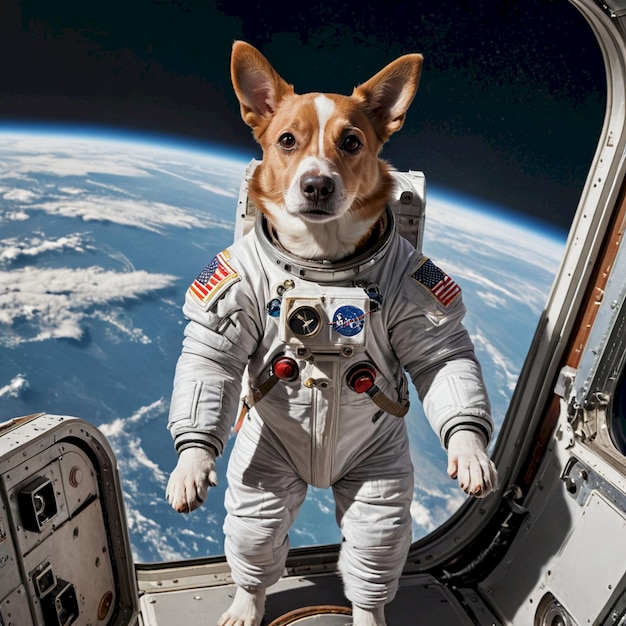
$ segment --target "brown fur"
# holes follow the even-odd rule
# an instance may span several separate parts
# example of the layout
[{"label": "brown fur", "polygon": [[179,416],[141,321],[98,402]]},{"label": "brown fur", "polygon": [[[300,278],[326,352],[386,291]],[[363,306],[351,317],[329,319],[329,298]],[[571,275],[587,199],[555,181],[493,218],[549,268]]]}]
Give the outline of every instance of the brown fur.
[{"label": "brown fur", "polygon": [[[380,151],[390,135],[400,129],[417,88],[422,60],[421,55],[413,54],[400,57],[363,84],[355,88],[351,96],[318,93],[296,94],[293,87],[280,77],[261,53],[248,44],[237,40],[233,46],[231,72],[234,89],[240,102],[242,118],[252,128],[254,136],[263,149],[263,161],[256,170],[249,186],[250,197],[273,225],[281,241],[290,242],[291,227],[299,229],[299,240],[303,238],[306,227],[285,218],[307,220],[306,210],[299,211],[298,204],[309,206],[296,192],[304,158],[312,165],[303,174],[329,175],[346,198],[330,198],[326,204],[329,208],[329,222],[348,212],[358,232],[360,223],[365,226],[356,241],[347,241],[339,221],[335,221],[336,241],[331,226],[311,223],[309,230],[311,258],[336,259],[350,254],[367,239],[389,200],[393,184],[388,165],[379,158]],[[350,136],[361,142],[361,148],[355,153],[342,149],[343,142]],[[295,140],[295,148],[287,150],[282,149],[279,139],[289,132]],[[320,97],[325,110],[331,110],[326,119],[319,113]],[[322,118],[325,124],[320,142],[320,129]],[[290,250],[297,255],[300,250]]]}]

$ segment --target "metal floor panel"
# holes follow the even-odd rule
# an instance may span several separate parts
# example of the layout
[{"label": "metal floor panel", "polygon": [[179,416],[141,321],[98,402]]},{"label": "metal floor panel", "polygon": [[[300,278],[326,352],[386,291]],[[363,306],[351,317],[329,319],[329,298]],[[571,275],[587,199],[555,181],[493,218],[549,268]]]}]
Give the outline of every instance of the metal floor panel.
[{"label": "metal floor panel", "polygon": [[[403,577],[397,597],[386,609],[387,622],[389,626],[437,626],[447,625],[462,626],[471,626],[476,623],[496,624],[491,620],[477,622],[467,615],[453,594],[428,576]],[[189,623],[198,626],[215,626],[220,616],[229,606],[235,590],[234,584],[191,589],[147,592],[140,598],[141,612],[144,626],[184,626]],[[306,606],[327,605],[348,606],[337,577],[329,573],[307,577],[286,577],[268,590],[264,624],[268,624],[289,612]],[[325,626],[325,617],[314,619],[316,625]],[[352,619],[345,616],[345,623],[350,624]]]}]

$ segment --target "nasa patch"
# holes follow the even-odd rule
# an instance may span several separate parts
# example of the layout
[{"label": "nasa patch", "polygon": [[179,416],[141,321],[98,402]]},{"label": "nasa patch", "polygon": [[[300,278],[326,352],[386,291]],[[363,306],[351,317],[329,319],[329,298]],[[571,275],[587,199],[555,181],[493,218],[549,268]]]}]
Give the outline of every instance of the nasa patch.
[{"label": "nasa patch", "polygon": [[359,334],[363,330],[365,322],[365,312],[358,307],[351,305],[343,305],[336,310],[333,316],[332,325],[333,329],[342,336],[351,337]]}]

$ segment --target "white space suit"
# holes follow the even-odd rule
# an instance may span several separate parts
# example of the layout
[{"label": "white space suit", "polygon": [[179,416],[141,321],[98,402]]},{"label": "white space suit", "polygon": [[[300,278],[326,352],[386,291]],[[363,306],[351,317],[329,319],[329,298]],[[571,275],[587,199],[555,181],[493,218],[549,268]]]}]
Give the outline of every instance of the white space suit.
[{"label": "white space suit", "polygon": [[410,506],[413,492],[413,470],[404,418],[407,394],[404,369],[411,375],[430,423],[445,447],[451,434],[460,428],[477,430],[489,441],[492,431],[489,403],[470,339],[461,322],[465,312],[458,285],[395,231],[393,216],[388,211],[366,254],[337,263],[303,261],[282,250],[260,216],[254,230],[217,256],[190,286],[183,311],[189,320],[175,377],[169,423],[177,450],[204,444],[222,452],[237,416],[245,368],[251,391],[244,390],[250,408],[243,419],[229,462],[225,551],[236,584],[249,589],[269,586],[280,578],[289,547],[287,533],[305,497],[307,484],[334,489],[337,518],[344,536],[339,564],[348,598],[362,608],[372,608],[393,599],[411,540]]}]

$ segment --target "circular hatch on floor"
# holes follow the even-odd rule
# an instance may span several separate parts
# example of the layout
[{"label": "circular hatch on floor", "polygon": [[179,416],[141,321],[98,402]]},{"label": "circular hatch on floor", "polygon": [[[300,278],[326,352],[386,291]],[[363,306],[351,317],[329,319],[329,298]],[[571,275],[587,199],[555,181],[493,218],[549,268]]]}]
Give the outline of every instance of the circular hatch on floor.
[{"label": "circular hatch on floor", "polygon": [[290,612],[272,621],[268,626],[352,626],[352,621],[351,617],[352,613],[349,608],[340,606],[313,606],[311,607],[305,607]]}]

